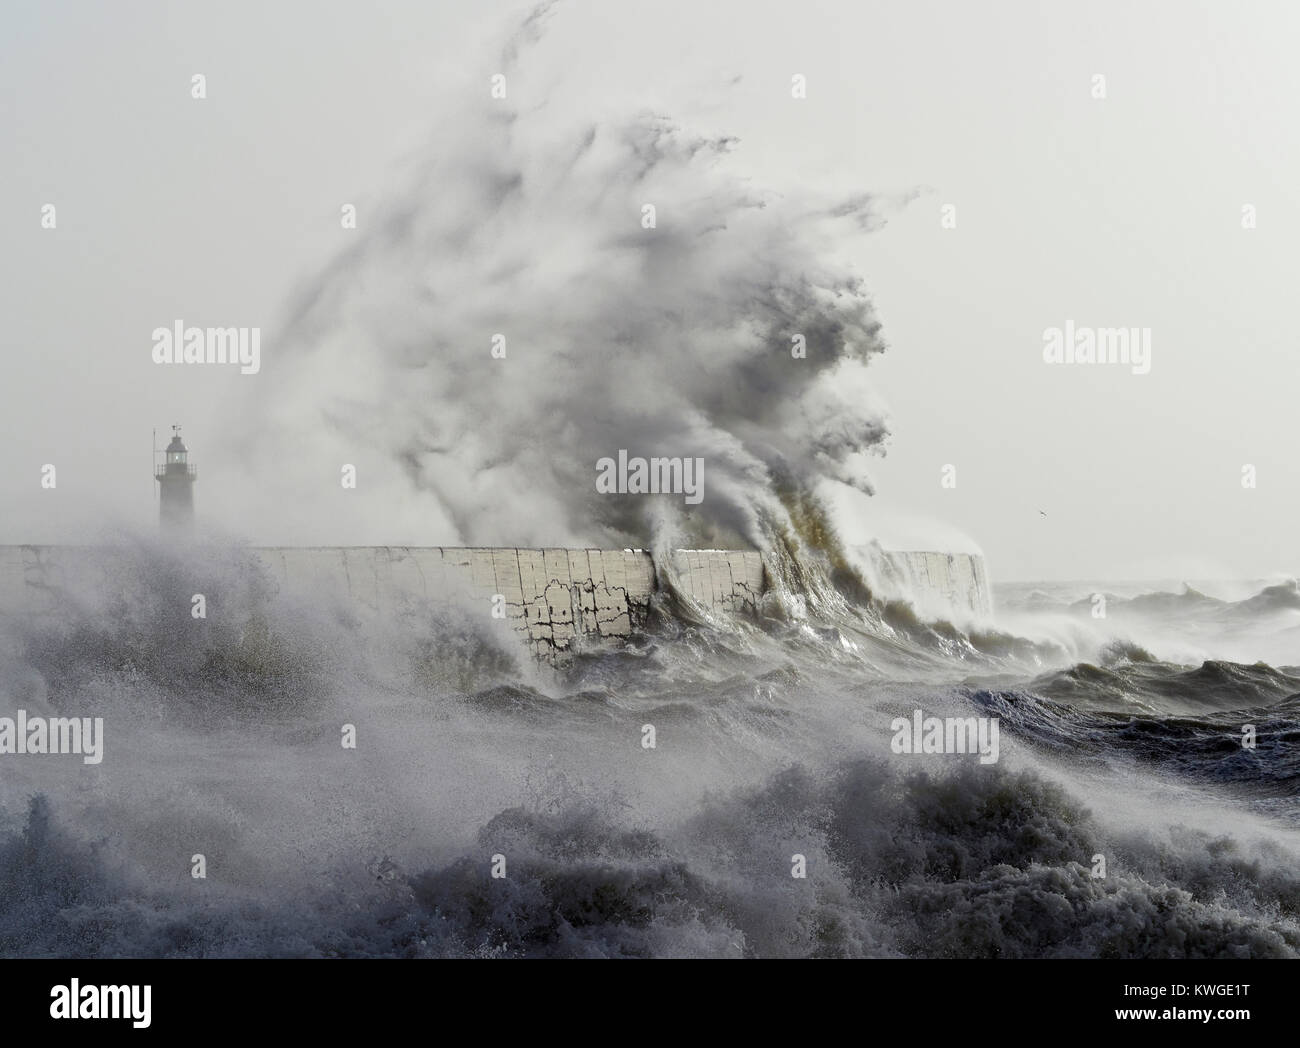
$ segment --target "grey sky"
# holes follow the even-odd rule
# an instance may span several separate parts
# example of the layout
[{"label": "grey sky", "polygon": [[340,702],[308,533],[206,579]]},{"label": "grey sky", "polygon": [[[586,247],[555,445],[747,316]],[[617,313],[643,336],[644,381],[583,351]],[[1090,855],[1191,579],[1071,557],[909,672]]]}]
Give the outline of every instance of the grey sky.
[{"label": "grey sky", "polygon": [[[889,224],[843,248],[869,285],[890,349],[868,366],[891,421],[889,454],[868,464],[878,494],[864,506],[845,498],[846,533],[924,543],[957,528],[984,548],[994,579],[1294,574],[1300,466],[1296,460],[1290,251],[1299,223],[1295,47],[1300,11],[1290,4],[931,4],[656,3],[562,4],[509,87],[522,111],[657,111],[700,133],[738,136],[730,169],[775,192],[881,193]],[[181,421],[199,467],[199,511],[258,541],[289,541],[233,448],[264,406],[251,388],[265,377],[168,370],[150,362],[150,331],[173,320],[262,326],[264,368],[274,368],[274,334],[297,290],[347,246],[338,207],[351,201],[365,222],[436,120],[486,92],[506,30],[528,5],[11,3],[0,17],[0,298],[4,314],[0,542],[84,541],[101,536],[103,520],[148,528],[155,512],[142,450],[151,430]],[[1151,328],[1152,369],[1044,365],[1042,331],[1065,324]],[[435,543],[446,538],[396,506],[316,519],[310,541]],[[293,472],[302,454],[294,446],[263,448],[265,459]],[[41,464],[58,465],[58,489],[40,489]],[[790,98],[791,74],[808,76],[808,98]],[[207,99],[190,99],[191,74],[207,76]],[[40,207],[57,206],[58,229],[40,229]],[[1242,205],[1257,207],[1258,229],[1242,230]],[[942,205],[956,205],[957,228],[940,228]],[[940,469],[954,464],[958,486],[941,488]],[[1259,472],[1254,491],[1240,485],[1245,463]],[[1106,76],[1106,99],[1091,97],[1096,73]]]}]

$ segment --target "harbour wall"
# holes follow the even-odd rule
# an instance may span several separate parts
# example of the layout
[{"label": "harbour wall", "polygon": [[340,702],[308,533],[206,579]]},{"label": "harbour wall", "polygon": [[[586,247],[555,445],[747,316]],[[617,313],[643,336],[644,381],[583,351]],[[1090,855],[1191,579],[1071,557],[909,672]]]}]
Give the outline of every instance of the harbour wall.
[{"label": "harbour wall", "polygon": [[881,569],[882,588],[888,595],[908,599],[924,614],[986,617],[992,614],[992,598],[983,558],[980,554],[921,551],[884,551]]},{"label": "harbour wall", "polygon": [[[250,559],[270,586],[281,591],[382,609],[421,601],[474,607],[508,621],[538,657],[553,661],[581,644],[626,638],[647,622],[652,595],[661,587],[656,564],[648,553],[638,550],[405,547],[272,547],[224,550],[188,547],[195,565],[194,588],[199,590],[223,560],[246,575]],[[39,617],[79,603],[78,594],[123,592],[129,579],[153,570],[149,561],[154,552],[133,547],[0,546],[0,614]],[[704,607],[736,613],[755,612],[765,586],[763,559],[758,552],[683,550],[672,553],[672,566],[681,590]],[[172,573],[185,563],[187,552],[183,547],[158,563]]]},{"label": "harbour wall", "polygon": [[[703,607],[733,613],[757,613],[768,579],[762,554],[753,551],[679,550],[671,553],[671,564],[658,564],[642,550],[409,547],[375,547],[273,547],[225,549],[189,547],[195,567],[194,588],[223,560],[235,570],[257,565],[262,588],[382,609],[419,602],[457,603],[505,619],[537,656],[552,662],[585,645],[627,638],[646,623],[654,593],[663,587],[662,572],[670,567],[680,591]],[[0,614],[38,618],[78,604],[78,593],[127,593],[130,580],[153,570],[153,557],[170,572],[185,574],[185,547],[164,558],[140,547],[5,546],[0,547]],[[963,613],[988,614],[991,603],[982,559],[976,555],[917,552],[887,552],[880,567],[881,581],[928,612],[950,606]]]}]

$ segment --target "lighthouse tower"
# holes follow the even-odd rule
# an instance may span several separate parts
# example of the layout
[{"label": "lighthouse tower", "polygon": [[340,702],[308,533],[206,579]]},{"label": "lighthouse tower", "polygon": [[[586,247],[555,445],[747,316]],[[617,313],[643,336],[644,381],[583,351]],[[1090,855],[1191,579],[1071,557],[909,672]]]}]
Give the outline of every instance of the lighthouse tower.
[{"label": "lighthouse tower", "polygon": [[174,434],[165,451],[165,463],[155,469],[155,475],[160,484],[160,526],[164,534],[185,534],[192,530],[194,517],[193,500],[193,486],[197,476],[195,465],[188,464],[188,451],[180,436],[180,426],[172,426]]}]

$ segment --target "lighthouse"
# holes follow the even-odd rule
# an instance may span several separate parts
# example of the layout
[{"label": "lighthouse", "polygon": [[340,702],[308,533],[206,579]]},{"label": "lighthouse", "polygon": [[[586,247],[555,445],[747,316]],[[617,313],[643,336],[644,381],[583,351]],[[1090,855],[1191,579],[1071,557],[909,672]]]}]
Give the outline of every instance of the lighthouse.
[{"label": "lighthouse", "polygon": [[192,530],[194,517],[193,500],[193,486],[197,476],[196,467],[188,462],[188,450],[182,440],[179,426],[173,426],[173,437],[165,450],[165,463],[155,469],[155,475],[160,484],[160,527],[164,534],[185,534]]}]

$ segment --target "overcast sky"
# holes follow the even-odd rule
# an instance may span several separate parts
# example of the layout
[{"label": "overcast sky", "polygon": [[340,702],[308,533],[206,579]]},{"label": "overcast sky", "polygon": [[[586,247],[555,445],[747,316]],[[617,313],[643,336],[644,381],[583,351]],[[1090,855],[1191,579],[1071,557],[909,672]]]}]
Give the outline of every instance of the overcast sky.
[{"label": "overcast sky", "polygon": [[[562,4],[509,83],[520,112],[652,111],[703,134],[736,136],[731,170],[774,193],[878,194],[886,225],[843,246],[871,293],[889,349],[867,368],[890,419],[887,455],[869,460],[873,500],[839,499],[846,537],[880,536],[893,546],[972,541],[985,551],[993,579],[1243,577],[1297,572],[1296,523],[1300,517],[1293,249],[1300,226],[1299,8],[1291,3],[792,3],[591,1]],[[442,119],[486,94],[505,40],[528,4],[329,3],[7,2],[0,17],[0,299],[4,320],[0,420],[0,542],[95,541],[110,526],[151,528],[157,511],[144,443],[179,421],[198,465],[199,511],[255,541],[292,541],[269,512],[264,470],[256,481],[234,449],[267,405],[248,390],[263,377],[159,368],[150,359],[152,329],[176,320],[262,327],[265,365],[274,368],[275,337],[302,288],[347,246],[339,206],[353,202],[363,223]],[[1043,331],[1066,326],[1150,328],[1151,368],[1045,364]],[[384,513],[322,518],[302,541],[438,544],[448,537],[403,511],[395,489]],[[294,472],[314,437],[304,431],[301,444],[258,449],[263,462]],[[57,490],[40,488],[43,464],[57,465]],[[807,98],[791,98],[793,74],[807,76]],[[206,76],[207,98],[191,98],[193,74]],[[41,228],[43,205],[56,205],[57,228]],[[955,206],[956,228],[942,226],[944,205]],[[955,466],[956,487],[940,485],[945,465]],[[1243,228],[1243,206],[1255,208],[1255,229]]]}]

